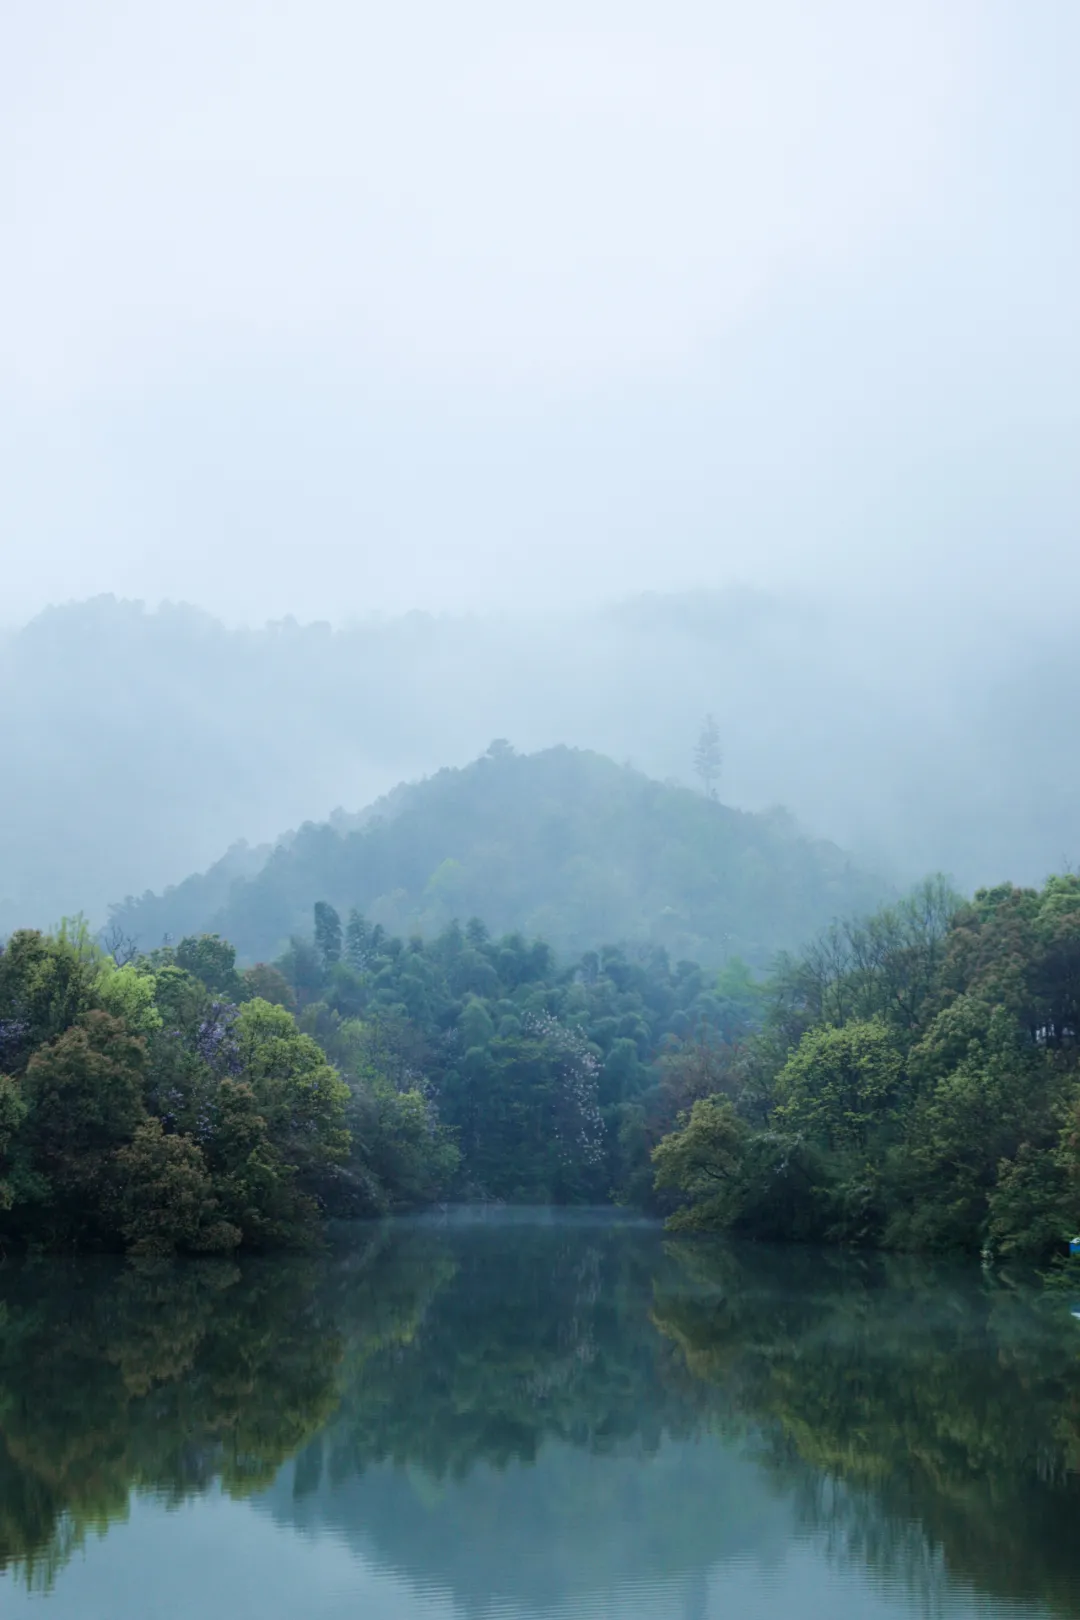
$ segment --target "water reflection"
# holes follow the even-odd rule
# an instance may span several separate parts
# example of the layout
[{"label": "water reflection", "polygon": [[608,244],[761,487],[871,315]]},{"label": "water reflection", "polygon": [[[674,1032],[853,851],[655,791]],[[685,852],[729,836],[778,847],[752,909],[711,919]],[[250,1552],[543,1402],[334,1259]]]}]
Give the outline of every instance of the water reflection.
[{"label": "water reflection", "polygon": [[[228,1498],[247,1500],[268,1532],[333,1544],[402,1587],[405,1615],[434,1598],[464,1614],[606,1612],[600,1601],[699,1620],[718,1612],[717,1571],[737,1572],[756,1602],[773,1590],[779,1614],[797,1566],[801,1612],[864,1612],[871,1589],[905,1612],[964,1608],[973,1594],[997,1612],[1080,1613],[1080,1328],[1064,1306],[1004,1280],[898,1261],[669,1242],[652,1227],[601,1219],[494,1218],[355,1228],[319,1258],[135,1269],[106,1263],[9,1267],[0,1277],[0,1559],[12,1578],[61,1594],[83,1566],[64,1567],[81,1538],[126,1516],[132,1491],[175,1503],[199,1498],[226,1530]],[[135,1558],[152,1533],[142,1512],[112,1532]],[[254,1613],[278,1613],[269,1585]]]}]

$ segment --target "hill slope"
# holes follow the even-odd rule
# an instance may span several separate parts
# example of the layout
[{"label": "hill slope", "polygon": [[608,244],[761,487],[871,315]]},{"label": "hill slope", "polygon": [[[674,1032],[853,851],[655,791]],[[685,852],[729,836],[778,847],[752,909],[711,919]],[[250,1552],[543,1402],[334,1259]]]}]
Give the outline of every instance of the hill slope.
[{"label": "hill slope", "polygon": [[868,909],[884,897],[884,884],[857,869],[835,845],[803,838],[786,815],[742,813],[681,787],[663,784],[593,753],[561,747],[521,756],[497,744],[464,769],[449,769],[395,792],[352,826],[346,821],[305,827],[275,848],[258,872],[234,876],[225,865],[165,892],[114,908],[114,921],[145,948],[199,929],[222,932],[248,960],[273,957],[293,932],[308,932],[313,902],[326,899],[343,913],[355,906],[394,932],[431,934],[453,920],[478,916],[496,933],[518,930],[544,937],[561,953],[577,953],[605,942],[654,942],[710,965],[735,955],[762,967],[777,950],[801,944],[837,914]]},{"label": "hill slope", "polygon": [[247,629],[226,626],[194,609],[97,599],[51,610],[19,630],[0,628],[0,758],[6,792],[0,800],[0,935],[83,909],[97,926],[112,899],[175,883],[208,867],[241,831],[257,846],[340,805],[366,805],[395,784],[469,761],[496,735],[531,751],[562,741],[635,762],[654,777],[689,779],[693,745],[705,710],[714,712],[722,735],[725,798],[757,809],[781,801],[804,823],[905,885],[929,870],[948,871],[962,889],[993,881],[1005,870],[1027,885],[1080,860],[1080,754],[1066,746],[1080,701],[1080,638],[1049,623],[991,622],[949,601],[918,615],[860,609],[840,590],[815,600],[747,592],[695,592],[548,615],[435,617],[411,614],[339,627],[287,623]]}]

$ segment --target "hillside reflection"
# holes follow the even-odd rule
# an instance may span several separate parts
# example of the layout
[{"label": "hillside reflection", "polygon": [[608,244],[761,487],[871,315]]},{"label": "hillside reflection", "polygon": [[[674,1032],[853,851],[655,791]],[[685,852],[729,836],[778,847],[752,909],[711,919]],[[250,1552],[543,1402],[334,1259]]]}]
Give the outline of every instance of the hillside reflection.
[{"label": "hillside reflection", "polygon": [[709,1572],[734,1561],[768,1569],[809,1539],[833,1561],[867,1573],[923,1610],[971,1587],[988,1600],[1079,1613],[1080,1327],[1062,1304],[1000,1280],[898,1261],[666,1242],[654,1228],[602,1219],[517,1218],[407,1222],[353,1229],[320,1257],[135,1269],[106,1262],[10,1266],[0,1274],[0,1563],[45,1587],[83,1537],[124,1517],[132,1490],[175,1502],[217,1486],[293,1531],[327,1533],[420,1590],[445,1592],[468,1614],[504,1600],[536,1612],[636,1583],[667,1583],[685,1615],[705,1614]]}]

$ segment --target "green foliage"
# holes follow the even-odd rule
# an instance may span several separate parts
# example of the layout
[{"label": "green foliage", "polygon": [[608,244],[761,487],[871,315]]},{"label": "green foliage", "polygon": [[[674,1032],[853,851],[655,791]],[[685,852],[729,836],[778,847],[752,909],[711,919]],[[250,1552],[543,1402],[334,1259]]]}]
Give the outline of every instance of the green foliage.
[{"label": "green foliage", "polygon": [[129,1253],[138,1257],[170,1255],[176,1252],[229,1252],[241,1242],[242,1229],[218,1218],[219,1199],[203,1153],[187,1135],[165,1135],[160,1119],[152,1118],[137,1127],[131,1139],[116,1155],[118,1227]]},{"label": "green foliage", "polygon": [[236,999],[240,992],[240,982],[236,970],[236,951],[233,945],[216,934],[202,934],[182,939],[175,952],[176,965],[201,982],[207,990]]},{"label": "green foliage", "polygon": [[17,1187],[12,1174],[11,1148],[25,1119],[26,1107],[18,1082],[12,1076],[0,1074],[0,1213],[10,1209],[17,1195]]},{"label": "green foliage", "polygon": [[729,1101],[710,1098],[695,1101],[688,1117],[684,1116],[678,1131],[666,1137],[653,1152],[657,1188],[678,1190],[688,1196],[690,1203],[673,1218],[672,1225],[700,1229],[732,1226],[740,1214],[745,1193],[744,1158],[748,1130]]},{"label": "green foliage", "polygon": [[19,930],[0,951],[0,1016],[3,1020],[3,1066],[13,1073],[22,1073],[33,1050],[65,1031],[93,1004],[93,986],[97,976],[97,964],[87,960],[67,938],[48,939],[35,931]]},{"label": "green foliage", "polygon": [[314,1040],[299,1031],[287,1009],[256,999],[241,1006],[234,1025],[241,1072],[268,1127],[271,1137],[300,1173],[342,1161],[350,1144],[344,1121],[349,1091]]},{"label": "green foliage", "polygon": [[366,1158],[379,1186],[390,1190],[383,1201],[398,1206],[420,1206],[437,1201],[454,1187],[460,1165],[460,1154],[452,1133],[439,1122],[432,1105],[419,1089],[398,1091],[382,1077],[374,1076],[366,1090],[359,1093],[355,1116],[358,1122],[357,1137],[364,1141]]},{"label": "green foliage", "polygon": [[[237,972],[233,947],[218,936],[193,937],[118,968],[74,921],[53,938],[22,932],[0,951],[0,1235],[39,1245],[91,1244],[200,1252],[308,1241],[322,1214],[370,1214],[455,1198],[557,1203],[634,1202],[694,1228],[728,1227],[757,1236],[1050,1257],[1080,1225],[1080,880],[1066,876],[1037,892],[999,887],[962,904],[940,880],[861,922],[835,925],[799,958],[785,958],[765,985],[736,957],[712,974],[655,946],[592,949],[561,965],[545,942],[452,921],[434,938],[394,936],[352,907],[345,927],[329,902],[314,905],[314,937],[295,936],[277,963]],[[485,756],[499,772],[516,766],[512,751]]]},{"label": "green foliage", "polygon": [[989,1248],[1006,1259],[1016,1256],[1046,1256],[1060,1252],[1063,1237],[1069,1235],[1066,1222],[1070,1203],[1061,1152],[1041,1151],[1025,1141],[1019,1147],[1014,1158],[1001,1161],[987,1201],[987,1236]]},{"label": "green foliage", "polygon": [[114,1191],[115,1156],[144,1120],[143,1085],[146,1044],[127,1030],[123,1023],[102,1010],[92,1010],[56,1039],[37,1048],[27,1068],[24,1086],[27,1114],[23,1130],[34,1168],[50,1189],[37,1218],[50,1242],[69,1243],[98,1238],[104,1229],[105,1213]]},{"label": "green foliage", "polygon": [[[92,944],[82,926],[66,924],[54,938],[23,931],[0,949],[0,1240],[42,1247],[121,1247],[138,1254],[227,1251],[241,1245],[264,1247],[308,1241],[349,1154],[348,1088],[314,1040],[300,1031],[288,1010],[252,995],[235,973],[233,949],[220,939],[194,939],[119,967]],[[229,987],[249,992],[243,1004],[221,998]]]},{"label": "green foliage", "polygon": [[672,1116],[672,1070],[731,1061],[739,1040],[761,1019],[762,988],[738,960],[716,976],[653,947],[632,951],[609,947],[560,966],[545,943],[513,934],[494,939],[480,921],[450,925],[433,940],[400,941],[351,911],[342,961],[297,936],[276,965],[302,1007],[300,1027],[325,1050],[348,1083],[355,1150],[339,1187],[327,1193],[331,1205],[357,1211],[454,1197],[564,1203],[635,1199],[653,1204],[648,1175],[649,1150]]},{"label": "green foliage", "polygon": [[244,1244],[260,1250],[304,1242],[314,1222],[317,1207],[297,1186],[295,1170],[275,1141],[251,1084],[224,1078],[216,1092],[206,1148],[207,1163],[212,1173],[216,1202],[213,1214],[219,1211],[227,1224],[238,1231]]},{"label": "green foliage", "polygon": [[281,1006],[292,1012],[296,1012],[296,997],[288,981],[280,970],[268,964],[260,963],[245,970],[241,976],[245,998],[257,998]]},{"label": "green foliage", "polygon": [[[962,904],[939,884],[929,884],[910,899],[862,923],[835,926],[800,959],[783,961],[773,984],[767,1026],[743,1061],[748,1079],[733,1108],[742,1130],[737,1155],[720,1139],[712,1146],[691,1113],[656,1156],[662,1186],[689,1201],[683,1222],[921,1249],[962,1249],[1044,1257],[1059,1252],[1080,1221],[1075,1142],[1080,1086],[1080,878],[1052,878],[1041,892],[1001,886]],[[809,1195],[782,1214],[770,1146],[782,1140],[799,1149]],[[710,1165],[743,1188],[739,1198],[718,1198],[705,1184]],[[765,1153],[765,1172],[754,1168],[755,1155]]]},{"label": "green foliage", "polygon": [[883,1020],[856,1020],[836,1028],[824,1026],[808,1030],[776,1077],[774,1119],[781,1130],[806,1136],[837,1152],[865,1151],[873,1134],[886,1128],[899,1092],[902,1062]]},{"label": "green foliage", "polygon": [[291,983],[313,980],[341,960],[360,972],[380,949],[379,931],[432,939],[456,919],[481,914],[492,932],[540,936],[568,959],[611,940],[652,947],[717,968],[736,954],[761,973],[778,950],[799,948],[834,916],[867,909],[884,898],[887,886],[857,869],[837,847],[802,837],[783,814],[755,815],[728,808],[712,796],[719,751],[707,750],[706,795],[654,780],[593,753],[562,747],[522,756],[507,746],[494,748],[463,770],[446,770],[391,795],[356,822],[304,827],[277,847],[258,873],[237,877],[224,894],[201,879],[115,909],[116,927],[147,944],[191,932],[193,908],[203,904],[196,925],[233,941],[244,960],[273,959],[292,938],[306,939],[316,906],[315,937],[287,972]]},{"label": "green foliage", "polygon": [[315,947],[321,958],[324,969],[329,969],[341,960],[343,947],[343,932],[340,918],[336,910],[325,902],[319,901],[314,905],[314,939]]},{"label": "green foliage", "polygon": [[120,1020],[130,1031],[143,1036],[151,1036],[163,1027],[163,1018],[156,1001],[156,983],[152,973],[132,963],[117,968],[109,957],[103,963],[94,987],[95,998],[100,1007]]}]

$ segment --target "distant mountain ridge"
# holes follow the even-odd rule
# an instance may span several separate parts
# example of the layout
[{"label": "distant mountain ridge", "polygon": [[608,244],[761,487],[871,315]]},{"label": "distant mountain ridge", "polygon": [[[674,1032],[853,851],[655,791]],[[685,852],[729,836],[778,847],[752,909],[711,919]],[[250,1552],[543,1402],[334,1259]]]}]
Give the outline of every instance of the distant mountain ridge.
[{"label": "distant mountain ridge", "polygon": [[785,812],[740,812],[684,787],[662,783],[598,754],[561,746],[526,755],[498,742],[472,764],[400,786],[356,816],[339,813],[329,823],[305,825],[266,851],[236,846],[211,868],[158,895],[146,895],[112,908],[112,922],[146,949],[191,932],[216,931],[232,940],[244,960],[271,959],[296,935],[310,932],[313,903],[327,900],[345,915],[353,906],[394,933],[432,935],[453,920],[478,916],[495,934],[518,931],[542,937],[567,956],[610,942],[662,945],[674,955],[715,965],[735,955],[761,968],[781,949],[798,947],[837,915],[868,910],[889,894],[886,883],[857,867],[835,844],[804,837]]},{"label": "distant mountain ridge", "polygon": [[195,608],[98,598],[54,608],[19,629],[0,627],[0,758],[6,791],[0,804],[0,936],[81,910],[99,927],[112,901],[206,873],[241,833],[257,848],[339,805],[357,807],[447,765],[463,766],[499,735],[532,752],[562,742],[633,762],[655,778],[689,780],[693,747],[706,711],[720,728],[725,799],[756,809],[783,802],[801,823],[905,887],[930,871],[948,872],[962,890],[1009,878],[1027,885],[1080,860],[1080,756],[1065,746],[1080,702],[1080,641],[1057,625],[1004,624],[928,601],[925,616],[860,609],[826,580],[819,596],[727,590],[630,597],[617,604],[495,615],[402,615],[341,625],[227,626]]}]

